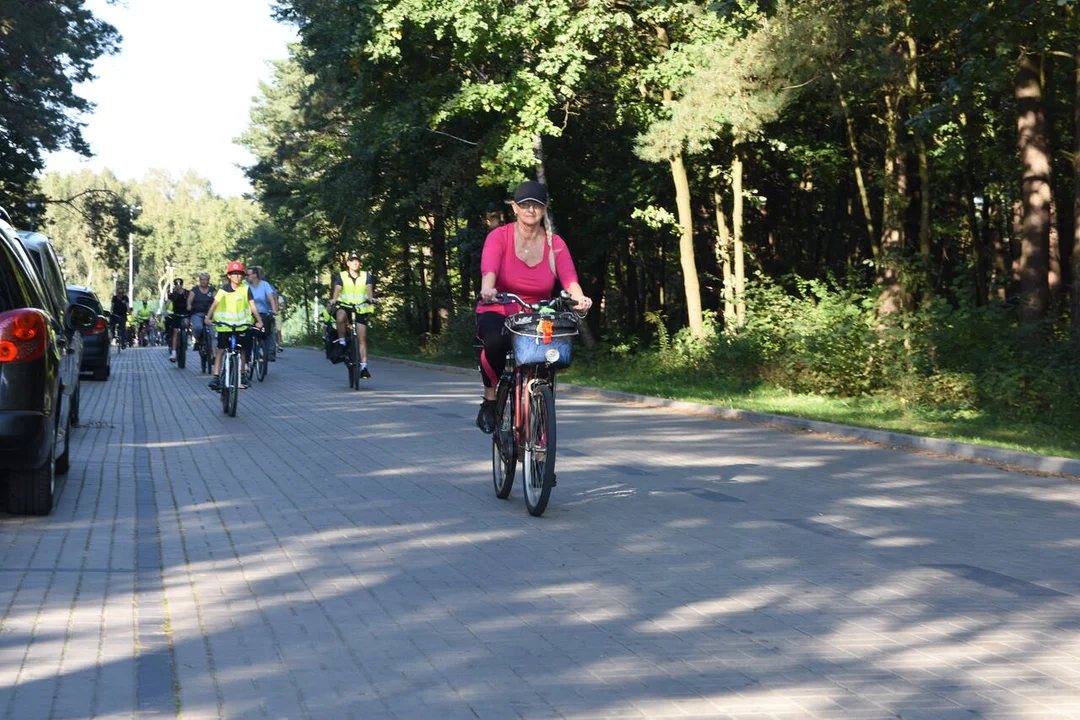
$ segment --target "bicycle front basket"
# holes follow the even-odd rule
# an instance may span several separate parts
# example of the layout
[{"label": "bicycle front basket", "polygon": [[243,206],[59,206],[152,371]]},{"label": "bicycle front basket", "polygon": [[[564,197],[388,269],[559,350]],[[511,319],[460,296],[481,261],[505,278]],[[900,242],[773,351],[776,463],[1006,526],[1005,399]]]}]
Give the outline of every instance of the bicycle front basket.
[{"label": "bicycle front basket", "polygon": [[510,335],[516,363],[521,366],[539,365],[544,364],[556,369],[569,367],[572,360],[573,339],[578,333],[578,316],[572,312],[541,313],[537,312],[526,312],[509,316],[504,323]]}]

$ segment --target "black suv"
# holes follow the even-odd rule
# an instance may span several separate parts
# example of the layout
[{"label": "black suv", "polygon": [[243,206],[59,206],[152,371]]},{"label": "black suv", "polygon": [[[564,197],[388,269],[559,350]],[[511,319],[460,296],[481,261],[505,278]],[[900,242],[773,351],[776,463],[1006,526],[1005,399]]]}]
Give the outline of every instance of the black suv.
[{"label": "black suv", "polygon": [[[77,304],[68,306],[61,274],[59,294],[49,286],[11,225],[0,218],[0,476],[5,476],[7,488],[7,511],[16,514],[46,515],[53,509],[56,493],[56,474],[66,472],[69,465],[69,439],[73,413],[77,417],[78,366],[73,350],[82,342],[78,333],[95,325],[98,316],[91,308]],[[49,271],[59,272],[58,266]]]},{"label": "black suv", "polygon": [[98,317],[95,326],[81,332],[83,345],[80,368],[81,372],[92,372],[94,381],[106,381],[111,373],[111,339],[109,327],[109,317],[104,311],[98,298],[91,288],[69,284],[66,288],[68,302],[81,304],[94,310]]}]

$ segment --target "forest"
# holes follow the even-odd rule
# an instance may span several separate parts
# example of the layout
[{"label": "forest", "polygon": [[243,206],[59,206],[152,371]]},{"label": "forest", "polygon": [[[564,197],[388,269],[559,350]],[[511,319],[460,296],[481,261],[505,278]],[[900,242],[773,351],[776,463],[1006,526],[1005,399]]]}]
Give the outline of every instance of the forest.
[{"label": "forest", "polygon": [[[481,248],[489,230],[508,219],[506,200],[518,181],[538,178],[551,190],[549,221],[569,246],[586,292],[597,302],[581,341],[592,364],[746,388],[766,386],[836,398],[884,397],[960,420],[989,414],[1005,422],[1040,423],[1060,434],[1080,436],[1080,12],[1074,0],[807,0],[684,2],[676,0],[279,0],[276,17],[299,28],[300,40],[253,103],[249,129],[239,140],[258,160],[246,170],[255,190],[249,201],[215,198],[190,177],[171,189],[152,182],[111,186],[123,199],[100,234],[79,232],[106,272],[127,270],[115,250],[133,236],[148,264],[147,291],[168,265],[214,263],[227,255],[263,265],[291,297],[323,298],[346,253],[357,249],[380,278],[379,338],[398,347],[444,356],[468,356]],[[67,243],[60,201],[92,186],[69,178],[33,178],[0,186],[9,206],[35,198],[58,241]],[[207,243],[193,246],[167,217],[178,202]]]}]

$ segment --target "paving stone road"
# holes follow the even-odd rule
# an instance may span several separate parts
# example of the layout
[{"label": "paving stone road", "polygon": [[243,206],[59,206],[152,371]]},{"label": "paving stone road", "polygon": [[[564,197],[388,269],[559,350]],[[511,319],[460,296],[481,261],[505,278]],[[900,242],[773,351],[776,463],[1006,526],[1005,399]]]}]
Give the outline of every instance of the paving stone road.
[{"label": "paving stone road", "polygon": [[493,497],[489,440],[473,427],[479,379],[388,363],[373,364],[373,378],[360,393],[347,391],[344,369],[307,350],[288,350],[264,382],[241,394],[238,417],[228,418],[195,369],[178,371],[153,347],[121,353],[108,383],[82,383],[82,427],[74,433],[71,468],[56,511],[47,519],[0,515],[0,703],[4,718],[574,718],[963,718],[1080,717],[1080,484],[956,461],[567,395],[559,400],[559,484],[544,518],[527,516],[518,484],[508,502]]}]

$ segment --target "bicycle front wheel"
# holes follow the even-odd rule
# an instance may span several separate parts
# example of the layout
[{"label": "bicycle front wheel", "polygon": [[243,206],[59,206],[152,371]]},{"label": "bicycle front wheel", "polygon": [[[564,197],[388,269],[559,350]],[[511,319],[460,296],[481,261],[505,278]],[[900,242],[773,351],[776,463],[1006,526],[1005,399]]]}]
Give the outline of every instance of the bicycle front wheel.
[{"label": "bicycle front wheel", "polygon": [[517,458],[517,448],[513,427],[513,403],[510,383],[503,382],[498,386],[496,402],[496,428],[492,435],[493,480],[496,497],[504,500],[510,495],[514,480]]},{"label": "bicycle front wheel", "polygon": [[268,334],[264,334],[261,340],[262,351],[260,360],[261,370],[261,376],[258,381],[262,382],[268,374],[269,368],[269,355]]},{"label": "bicycle front wheel", "polygon": [[235,417],[237,410],[238,399],[240,388],[241,362],[237,356],[230,365],[230,375],[228,383],[230,390],[229,402],[227,412],[229,416]]},{"label": "bicycle front wheel", "polygon": [[523,469],[524,494],[528,511],[532,516],[541,516],[546,509],[555,480],[556,435],[554,397],[550,386],[546,384],[537,384],[527,400],[529,404],[524,440]]},{"label": "bicycle front wheel", "polygon": [[359,390],[361,378],[360,375],[360,363],[358,341],[354,335],[349,341],[349,358],[348,362],[349,368],[349,377],[350,387],[354,390]]},{"label": "bicycle front wheel", "polygon": [[199,341],[199,350],[202,374],[208,374],[212,371],[213,365],[213,359],[212,350],[210,343],[209,333],[204,330]]},{"label": "bicycle front wheel", "polygon": [[230,383],[232,359],[229,354],[225,354],[222,359],[221,372],[218,379],[223,412],[228,414],[229,410],[231,391]]},{"label": "bicycle front wheel", "polygon": [[178,333],[176,348],[176,362],[178,369],[183,369],[186,367],[187,335],[185,329],[181,327]]},{"label": "bicycle front wheel", "polygon": [[253,340],[253,355],[252,362],[256,379],[261,383],[266,375],[267,366],[265,346],[262,338],[256,336]]}]

